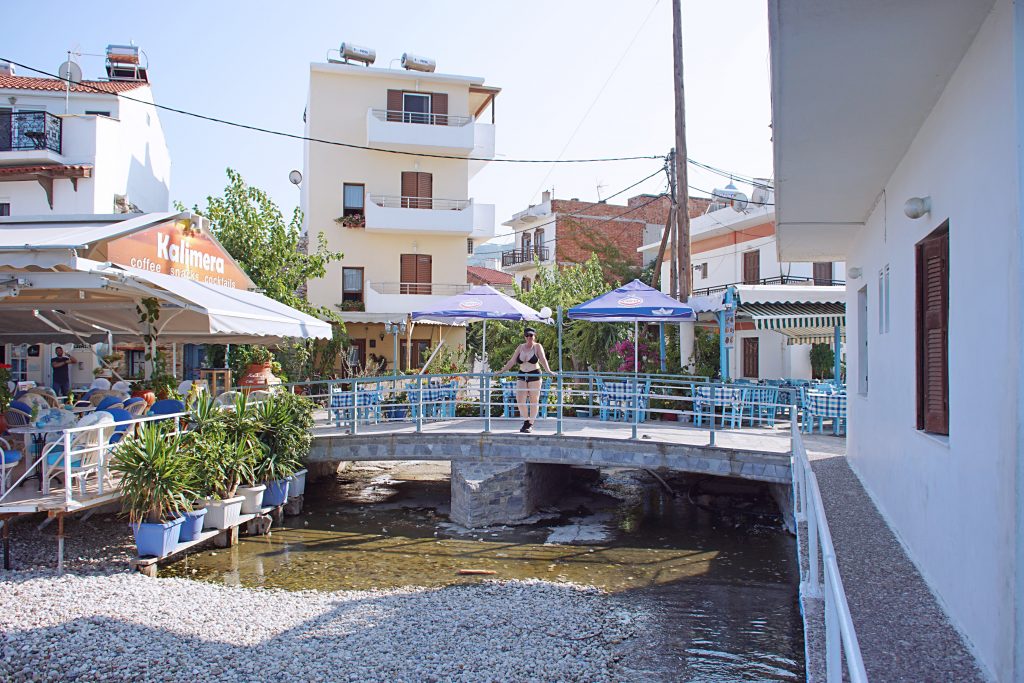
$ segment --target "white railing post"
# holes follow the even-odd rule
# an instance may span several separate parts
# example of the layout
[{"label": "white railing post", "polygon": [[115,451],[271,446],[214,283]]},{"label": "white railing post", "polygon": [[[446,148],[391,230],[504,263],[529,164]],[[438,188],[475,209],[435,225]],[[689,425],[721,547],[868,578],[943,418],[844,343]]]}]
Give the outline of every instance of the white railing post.
[{"label": "white railing post", "polygon": [[825,630],[826,650],[825,654],[826,664],[826,680],[830,683],[842,683],[842,655],[840,635],[841,628],[832,588],[834,587],[830,580],[830,573],[826,563],[826,589],[824,593]]},{"label": "white railing post", "polygon": [[359,410],[359,405],[358,380],[355,378],[352,379],[352,424],[351,431],[353,435],[358,434]]},{"label": "white railing post", "polygon": [[422,432],[423,410],[423,377],[418,375],[416,381],[417,401],[416,432]]},{"label": "white railing post", "polygon": [[65,430],[63,437],[63,458],[65,505],[71,505],[73,498],[71,483],[71,458],[70,454],[71,444],[71,434]]}]

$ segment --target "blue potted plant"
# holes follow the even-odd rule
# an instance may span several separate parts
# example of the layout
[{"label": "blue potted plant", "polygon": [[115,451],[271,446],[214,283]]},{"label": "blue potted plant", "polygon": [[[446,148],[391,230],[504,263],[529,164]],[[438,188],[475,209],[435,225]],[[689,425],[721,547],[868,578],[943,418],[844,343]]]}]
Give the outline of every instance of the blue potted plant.
[{"label": "blue potted plant", "polygon": [[194,479],[189,461],[179,453],[180,437],[171,433],[164,423],[150,422],[141,427],[138,435],[127,436],[118,444],[110,469],[120,475],[123,504],[134,532],[138,555],[142,557],[163,557],[173,552],[179,541],[181,526],[184,520],[182,514],[190,509],[190,503],[196,496],[192,487]]}]

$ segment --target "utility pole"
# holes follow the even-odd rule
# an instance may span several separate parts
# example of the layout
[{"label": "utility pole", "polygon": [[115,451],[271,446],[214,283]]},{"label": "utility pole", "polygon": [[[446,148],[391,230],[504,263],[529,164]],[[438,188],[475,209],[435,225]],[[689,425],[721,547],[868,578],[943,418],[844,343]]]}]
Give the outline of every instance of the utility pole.
[{"label": "utility pole", "polygon": [[678,249],[677,245],[678,241],[677,219],[678,209],[676,205],[675,156],[675,149],[669,151],[668,162],[668,173],[669,187],[672,200],[672,210],[670,214],[671,221],[666,225],[669,236],[670,271],[669,269],[670,285],[669,294],[676,299],[679,294],[679,282]]},{"label": "utility pole", "polygon": [[[685,302],[690,295],[692,272],[690,257],[690,226],[688,210],[688,197],[687,154],[685,122],[685,100],[683,58],[683,41],[681,17],[681,0],[673,0],[673,37],[675,116],[675,185],[673,197],[676,209],[675,220],[678,237],[676,244],[676,258],[679,270],[678,299]],[[680,324],[680,364],[685,367],[693,351],[693,324]]]}]

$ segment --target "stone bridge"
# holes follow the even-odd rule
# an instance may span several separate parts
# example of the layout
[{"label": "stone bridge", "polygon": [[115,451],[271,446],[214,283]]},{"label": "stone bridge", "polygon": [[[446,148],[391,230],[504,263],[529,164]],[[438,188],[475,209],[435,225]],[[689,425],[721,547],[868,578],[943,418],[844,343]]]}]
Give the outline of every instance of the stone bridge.
[{"label": "stone bridge", "polygon": [[505,433],[458,433],[431,431],[426,433],[408,432],[372,432],[354,435],[320,434],[315,437],[309,459],[312,472],[334,472],[340,463],[351,461],[421,460],[452,461],[452,520],[468,528],[516,522],[527,517],[558,495],[571,467],[616,467],[675,471],[738,478],[769,483],[776,492],[791,484],[790,455],[785,453],[639,439],[629,440],[588,436],[528,435]]}]

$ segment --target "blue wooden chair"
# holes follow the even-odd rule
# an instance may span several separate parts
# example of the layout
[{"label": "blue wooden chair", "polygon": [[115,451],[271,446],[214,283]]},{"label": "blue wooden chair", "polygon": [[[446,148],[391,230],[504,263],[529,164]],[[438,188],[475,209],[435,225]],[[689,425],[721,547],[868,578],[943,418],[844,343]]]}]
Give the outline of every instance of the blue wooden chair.
[{"label": "blue wooden chair", "polygon": [[120,442],[124,437],[130,425],[127,423],[134,419],[130,412],[122,408],[111,407],[102,411],[111,415],[115,423],[124,423],[122,424],[116,424],[113,432],[108,440],[109,445],[114,445]]},{"label": "blue wooden chair", "polygon": [[757,387],[745,388],[744,392],[742,413],[750,425],[766,426],[775,427],[776,406],[778,399],[778,387]]},{"label": "blue wooden chair", "polygon": [[153,416],[170,415],[176,413],[181,413],[185,412],[185,406],[182,401],[175,399],[164,399],[154,402],[150,409],[148,415]]},{"label": "blue wooden chair", "polygon": [[616,420],[626,420],[627,403],[629,399],[630,388],[627,382],[618,380],[612,381],[607,381],[600,377],[595,377],[599,411],[599,417],[601,421]]}]

